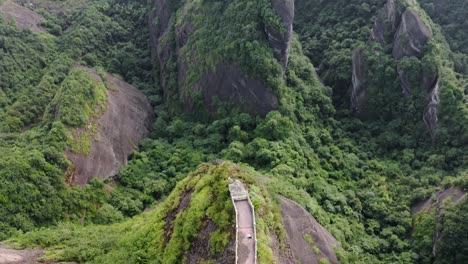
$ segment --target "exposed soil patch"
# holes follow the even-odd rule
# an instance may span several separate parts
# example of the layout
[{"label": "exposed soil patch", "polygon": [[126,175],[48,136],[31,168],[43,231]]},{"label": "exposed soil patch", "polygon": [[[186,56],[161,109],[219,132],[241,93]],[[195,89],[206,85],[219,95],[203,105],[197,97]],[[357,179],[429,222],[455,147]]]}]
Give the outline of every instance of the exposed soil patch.
[{"label": "exposed soil patch", "polygon": [[187,208],[190,204],[191,199],[192,191],[185,191],[181,194],[180,201],[178,207],[167,212],[165,220],[166,224],[164,228],[164,234],[165,242],[167,243],[170,239],[173,228],[173,225],[174,221],[179,213]]},{"label": "exposed soil patch", "polygon": [[[67,157],[72,163],[72,171],[70,171],[71,183],[81,185],[87,184],[93,178],[98,177],[106,179],[116,174],[120,168],[127,164],[129,155],[148,134],[153,121],[153,109],[148,99],[139,90],[120,79],[108,73],[106,83],[109,88],[107,92],[108,101],[107,108],[97,120],[97,131],[95,135],[91,140],[91,147],[88,155],[68,151],[65,153]],[[100,76],[92,69],[85,69],[97,80],[102,81]]]},{"label": "exposed soil patch", "polygon": [[16,21],[15,22],[18,28],[23,29],[28,29],[35,32],[47,32],[40,25],[44,19],[43,16],[27,8],[22,6],[15,3],[10,0],[7,0],[6,2],[0,5],[0,15],[5,17],[8,20]]},{"label": "exposed soil patch", "polygon": [[318,264],[321,259],[327,259],[330,264],[337,264],[338,262],[335,252],[335,248],[341,249],[341,247],[335,238],[322,226],[303,208],[298,204],[293,201],[281,196],[278,197],[281,202],[281,209],[284,227],[285,227],[289,242],[289,245],[293,252],[296,262],[311,264]]}]

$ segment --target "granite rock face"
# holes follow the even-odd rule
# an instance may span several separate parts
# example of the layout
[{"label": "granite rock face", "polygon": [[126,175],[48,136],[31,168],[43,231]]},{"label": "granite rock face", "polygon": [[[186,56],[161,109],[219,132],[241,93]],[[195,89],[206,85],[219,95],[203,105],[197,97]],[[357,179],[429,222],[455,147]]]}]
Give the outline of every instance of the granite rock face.
[{"label": "granite rock face", "polygon": [[[379,12],[369,38],[369,42],[378,42],[386,49],[391,47],[391,54],[397,65],[395,72],[396,77],[400,83],[403,98],[410,98],[415,84],[410,82],[411,77],[400,64],[403,57],[416,57],[420,58],[424,56],[424,47],[433,36],[431,29],[421,18],[417,12],[405,6],[412,6],[418,3],[410,1],[387,0],[386,4]],[[362,49],[355,49],[352,55],[352,67],[353,71],[352,75],[351,98],[351,107],[354,112],[361,113],[366,111],[367,93],[367,70],[364,64],[365,60]],[[419,84],[422,90],[427,92],[428,99],[423,115],[423,120],[432,136],[438,123],[437,112],[440,100],[439,101],[440,84],[437,72],[423,73]],[[428,65],[423,65],[423,72],[425,67],[429,69]]]},{"label": "granite rock face", "polygon": [[367,75],[365,64],[363,50],[358,48],[358,49],[353,50],[352,59],[352,68],[353,72],[352,76],[351,99],[351,106],[353,110],[358,113],[364,112],[366,108],[367,96],[367,88],[366,73]]},{"label": "granite rock face", "polygon": [[[67,151],[66,155],[73,165],[71,168],[69,182],[73,184],[84,185],[94,178],[98,177],[102,179],[106,179],[116,174],[120,168],[127,164],[129,155],[148,134],[153,121],[153,110],[148,100],[139,90],[118,78],[108,74],[108,82],[112,85],[113,89],[107,91],[108,102],[107,103],[107,108],[96,121],[97,125],[97,132],[91,140],[91,147],[88,155]],[[92,68],[87,71],[98,80],[101,81],[100,77]],[[85,128],[78,128],[77,134],[83,133]]]},{"label": "granite rock face", "polygon": [[216,110],[215,98],[225,102],[232,102],[236,104],[242,104],[245,110],[252,113],[257,113],[264,116],[273,109],[278,109],[279,103],[277,96],[261,81],[246,77],[239,66],[231,64],[220,64],[215,67],[215,71],[209,72],[202,77],[198,83],[194,86],[194,90],[202,92],[204,102],[206,103],[209,112],[215,112]]},{"label": "granite rock face", "polygon": [[283,69],[285,69],[288,63],[289,56],[289,52],[293,30],[293,24],[295,8],[294,4],[294,0],[271,0],[272,6],[275,11],[280,18],[284,28],[281,30],[274,29],[269,26],[266,26],[265,31],[268,36],[268,40],[275,53],[275,54]]},{"label": "granite rock face", "polygon": [[[165,99],[175,101],[185,112],[194,112],[196,105],[202,104],[210,115],[216,115],[218,102],[231,104],[247,112],[264,116],[269,112],[278,108],[279,102],[278,98],[266,84],[263,80],[253,78],[248,76],[239,65],[224,61],[215,62],[215,64],[204,72],[191,72],[194,68],[198,70],[196,62],[190,61],[182,50],[190,42],[190,38],[198,29],[191,20],[192,15],[204,15],[202,9],[194,8],[190,5],[190,1],[181,4],[177,1],[161,0],[153,0],[155,11],[150,15],[149,22],[152,56],[153,62],[159,64],[159,78]],[[272,5],[276,6],[275,10],[282,19],[286,32],[277,32],[271,31],[272,37],[271,44],[274,49],[278,59],[283,68],[287,66],[288,54],[292,32],[292,24],[294,9],[294,0],[273,0]],[[195,74],[197,79],[193,82]],[[195,101],[201,98],[201,102]]]},{"label": "granite rock face", "polygon": [[424,46],[432,36],[432,32],[428,26],[422,21],[419,15],[415,11],[411,10],[406,10],[402,16],[401,22],[395,35],[394,40],[393,51],[393,55],[394,59],[398,60],[406,56],[421,56],[423,51]]},{"label": "granite rock face", "polygon": [[[393,57],[395,60],[399,60],[404,57],[410,57],[414,56],[418,57],[423,56],[423,48],[432,36],[432,33],[429,27],[424,23],[416,12],[407,9],[402,16],[401,22],[395,35],[393,46]],[[411,88],[408,79],[408,74],[398,66],[397,71],[403,96],[408,97],[411,95]],[[429,82],[430,87],[426,84],[424,80],[421,80],[421,85],[425,90],[429,90],[432,88],[433,82]]]},{"label": "granite rock face", "polygon": [[43,22],[44,18],[43,16],[31,10],[26,7],[19,5],[12,1],[6,1],[0,4],[0,17],[9,20],[14,21],[16,25],[19,29],[26,29],[30,30],[34,32],[47,32],[44,28],[41,27],[41,23]]},{"label": "granite rock face", "polygon": [[150,44],[152,60],[155,63],[159,64],[160,84],[164,92],[165,99],[170,96],[168,89],[170,77],[165,73],[170,71],[171,67],[170,60],[175,54],[175,47],[172,46],[167,38],[170,32],[173,16],[174,5],[176,1],[158,0],[153,0],[154,11],[150,12],[148,24],[149,24],[150,38]]},{"label": "granite rock face", "polygon": [[[285,238],[282,239],[283,247],[279,250],[272,247],[276,259],[276,263],[288,264],[299,263],[308,263],[315,264],[322,263],[323,258],[328,261],[325,263],[335,264],[339,263],[336,252],[342,252],[343,250],[336,238],[326,229],[307,211],[300,205],[293,201],[282,196],[278,196],[281,212],[283,225],[285,230]],[[312,238],[309,242],[304,239],[307,235]],[[310,248],[318,248],[317,252]]]}]

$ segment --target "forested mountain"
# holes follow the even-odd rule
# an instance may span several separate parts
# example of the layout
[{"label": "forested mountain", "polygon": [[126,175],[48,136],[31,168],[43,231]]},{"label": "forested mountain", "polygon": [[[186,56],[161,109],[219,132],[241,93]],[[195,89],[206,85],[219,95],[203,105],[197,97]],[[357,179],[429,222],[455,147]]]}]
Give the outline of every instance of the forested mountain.
[{"label": "forested mountain", "polygon": [[466,41],[468,4],[463,0],[201,0],[59,0],[0,0],[0,239],[6,246],[16,242],[16,248],[44,248],[43,261],[76,261],[80,263],[234,263],[236,258],[236,212],[227,187],[233,178],[244,181],[255,211],[258,263],[463,263],[468,262],[468,198],[468,49]]}]

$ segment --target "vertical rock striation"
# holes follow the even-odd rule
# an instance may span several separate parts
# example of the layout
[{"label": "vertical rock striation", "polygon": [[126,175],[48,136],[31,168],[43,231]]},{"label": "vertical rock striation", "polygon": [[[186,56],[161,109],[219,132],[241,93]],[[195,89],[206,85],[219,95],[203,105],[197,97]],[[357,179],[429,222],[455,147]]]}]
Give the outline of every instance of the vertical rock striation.
[{"label": "vertical rock striation", "polygon": [[429,91],[428,102],[423,115],[423,120],[431,134],[433,137],[433,135],[438,123],[438,117],[437,115],[438,111],[438,107],[440,103],[439,95],[440,89],[440,81],[438,77],[437,77],[434,84],[432,85],[432,89]]},{"label": "vertical rock striation", "polygon": [[394,59],[398,60],[406,56],[421,56],[423,52],[423,47],[429,40],[432,36],[432,32],[428,26],[424,23],[416,12],[412,10],[406,10],[402,16],[401,22],[396,33],[394,38],[393,51],[393,55]]},{"label": "vertical rock striation", "polygon": [[[379,12],[369,38],[369,42],[376,42],[382,45],[385,49],[390,48],[392,57],[397,62],[396,72],[396,76],[400,82],[400,85],[403,97],[408,98],[412,95],[412,89],[409,75],[400,64],[400,60],[405,57],[416,57],[420,58],[424,56],[424,47],[433,36],[431,29],[421,18],[417,12],[404,6],[410,6],[417,3],[408,1],[404,3],[397,0],[388,0],[385,5]],[[355,49],[352,55],[352,71],[353,69],[351,92],[351,104],[352,110],[358,113],[364,112],[367,99],[367,84],[366,80],[367,74],[365,69],[363,53],[363,49]],[[437,110],[440,102],[439,98],[440,86],[439,78],[436,72],[423,74],[420,83],[421,89],[427,93],[429,99],[423,113],[423,120],[432,136],[438,123]],[[422,67],[430,68],[429,64]]]},{"label": "vertical rock striation", "polygon": [[353,70],[352,80],[351,95],[351,106],[354,111],[358,113],[361,113],[365,111],[367,98],[367,89],[366,72],[364,58],[362,49],[358,48],[358,49],[353,50],[352,58]]},{"label": "vertical rock striation", "polygon": [[275,11],[280,18],[283,26],[282,30],[275,29],[268,25],[266,26],[265,30],[267,34],[269,43],[273,49],[278,60],[283,68],[284,70],[288,63],[289,56],[289,52],[293,30],[293,24],[295,8],[294,5],[294,0],[271,0],[272,6]]},{"label": "vertical rock striation", "polygon": [[391,39],[398,26],[401,14],[396,5],[395,0],[388,0],[383,9],[380,10],[377,16],[373,29],[371,30],[371,34],[370,39],[378,42],[383,45],[388,43],[389,38]]}]

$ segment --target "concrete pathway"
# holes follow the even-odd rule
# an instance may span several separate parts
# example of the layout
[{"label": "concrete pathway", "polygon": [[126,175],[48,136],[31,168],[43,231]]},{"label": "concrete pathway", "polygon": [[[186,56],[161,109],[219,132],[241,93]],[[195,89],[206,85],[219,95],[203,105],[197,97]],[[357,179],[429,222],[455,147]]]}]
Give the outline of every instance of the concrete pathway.
[{"label": "concrete pathway", "polygon": [[231,197],[235,207],[236,215],[236,223],[237,227],[236,234],[237,243],[236,248],[236,264],[256,264],[256,231],[255,222],[254,209],[250,201],[249,195],[244,186],[239,180],[231,180],[229,187]]},{"label": "concrete pathway", "polygon": [[255,262],[256,248],[255,241],[256,237],[253,220],[253,213],[250,206],[248,200],[242,200],[234,202],[237,209],[237,219],[238,231],[237,229],[238,237],[238,264],[254,264]]}]

